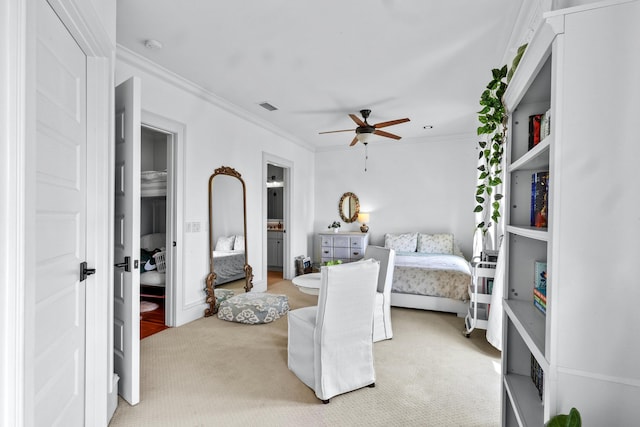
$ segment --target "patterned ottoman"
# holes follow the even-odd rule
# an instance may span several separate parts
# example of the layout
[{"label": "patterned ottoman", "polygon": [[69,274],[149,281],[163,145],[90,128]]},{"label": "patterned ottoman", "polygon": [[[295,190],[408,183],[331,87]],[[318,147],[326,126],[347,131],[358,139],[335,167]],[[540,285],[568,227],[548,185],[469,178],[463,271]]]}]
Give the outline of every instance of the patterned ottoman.
[{"label": "patterned ottoman", "polygon": [[226,300],[234,296],[235,294],[233,290],[227,289],[214,289],[215,301],[215,309],[218,310],[221,303]]},{"label": "patterned ottoman", "polygon": [[223,320],[247,324],[261,324],[273,322],[286,314],[289,310],[288,299],[286,295],[252,292],[234,296],[221,302],[218,312],[218,318]]}]

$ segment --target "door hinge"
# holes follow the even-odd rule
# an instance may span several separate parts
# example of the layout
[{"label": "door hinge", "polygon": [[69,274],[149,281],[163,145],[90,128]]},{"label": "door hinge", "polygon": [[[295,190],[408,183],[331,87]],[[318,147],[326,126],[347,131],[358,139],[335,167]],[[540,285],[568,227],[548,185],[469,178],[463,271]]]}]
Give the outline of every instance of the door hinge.
[{"label": "door hinge", "polygon": [[86,280],[87,276],[92,275],[96,273],[96,270],[92,268],[87,268],[87,262],[83,262],[81,263],[80,264],[80,282]]}]

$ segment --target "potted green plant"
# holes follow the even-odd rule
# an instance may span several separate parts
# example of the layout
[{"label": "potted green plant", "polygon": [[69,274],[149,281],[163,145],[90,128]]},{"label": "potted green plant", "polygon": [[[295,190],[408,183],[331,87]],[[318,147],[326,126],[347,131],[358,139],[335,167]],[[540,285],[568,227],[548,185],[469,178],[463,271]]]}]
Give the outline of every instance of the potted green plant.
[{"label": "potted green plant", "polygon": [[569,414],[559,414],[552,417],[546,425],[546,427],[581,427],[581,417],[579,411],[575,408],[571,408]]},{"label": "potted green plant", "polygon": [[342,264],[342,261],[340,260],[332,260],[328,261],[324,264],[327,266],[337,265]]},{"label": "potted green plant", "polygon": [[333,229],[334,232],[337,233],[339,228],[341,227],[341,223],[339,221],[335,221],[327,227],[330,229]]}]

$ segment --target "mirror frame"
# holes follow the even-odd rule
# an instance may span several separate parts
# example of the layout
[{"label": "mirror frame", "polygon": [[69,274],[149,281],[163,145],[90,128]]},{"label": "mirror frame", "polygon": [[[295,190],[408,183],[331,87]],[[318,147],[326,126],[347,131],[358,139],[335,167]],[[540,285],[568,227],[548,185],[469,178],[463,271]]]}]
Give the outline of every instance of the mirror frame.
[{"label": "mirror frame", "polygon": [[213,199],[212,194],[214,178],[219,175],[226,175],[237,179],[242,183],[243,213],[243,225],[245,248],[245,258],[244,262],[245,282],[244,290],[249,293],[253,286],[253,277],[252,268],[248,263],[248,250],[247,231],[246,208],[246,187],[240,173],[233,168],[225,166],[216,169],[209,179],[208,184],[209,218],[209,261],[210,271],[206,278],[206,298],[205,302],[210,306],[205,309],[204,317],[208,317],[213,315],[218,312],[215,307],[216,300],[214,291],[216,275],[214,269],[214,258],[213,253],[215,246],[215,240],[213,234]]},{"label": "mirror frame", "polygon": [[[339,215],[345,223],[352,223],[356,221],[359,213],[360,208],[359,199],[354,193],[350,192],[345,192],[340,199],[338,206]],[[347,217],[343,211],[342,208],[344,200],[349,197],[352,197],[355,201],[355,208],[354,213],[351,217]]]}]

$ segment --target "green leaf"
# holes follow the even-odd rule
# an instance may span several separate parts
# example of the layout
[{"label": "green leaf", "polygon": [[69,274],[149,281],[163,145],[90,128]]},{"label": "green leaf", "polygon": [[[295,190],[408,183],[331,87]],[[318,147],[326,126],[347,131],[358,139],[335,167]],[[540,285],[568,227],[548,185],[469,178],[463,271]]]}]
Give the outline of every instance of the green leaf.
[{"label": "green leaf", "polygon": [[[490,111],[490,107],[489,106],[485,106],[482,110],[477,113],[480,114],[485,114],[489,112]],[[481,105],[483,105],[482,102]]]},{"label": "green leaf", "polygon": [[488,195],[491,196],[492,192],[493,192],[493,188],[491,187],[486,187],[486,189],[485,189]]},{"label": "green leaf", "polygon": [[485,224],[484,222],[480,222],[477,226],[477,228],[483,228]]},{"label": "green leaf", "polygon": [[477,167],[477,170],[483,171],[487,170],[486,169],[485,165],[480,165],[482,166]]},{"label": "green leaf", "polygon": [[502,199],[503,197],[503,195],[498,193],[496,195],[495,193],[494,200],[498,201]]},{"label": "green leaf", "polygon": [[485,199],[483,197],[477,196],[476,199],[477,202],[481,204],[485,202]]},{"label": "green leaf", "polygon": [[488,120],[487,116],[484,115],[480,115],[478,118],[478,119],[481,123],[485,124],[489,121]]},{"label": "green leaf", "polygon": [[500,203],[496,201],[492,203],[492,206],[494,210],[499,210],[500,206]]},{"label": "green leaf", "polygon": [[487,141],[479,141],[478,144],[483,150],[485,148],[487,143],[485,142]]},{"label": "green leaf", "polygon": [[474,210],[475,213],[482,212],[483,210],[483,206],[479,205],[478,204]]},{"label": "green leaf", "polygon": [[487,171],[483,172],[479,175],[478,179],[480,180],[484,180],[488,175]]}]

